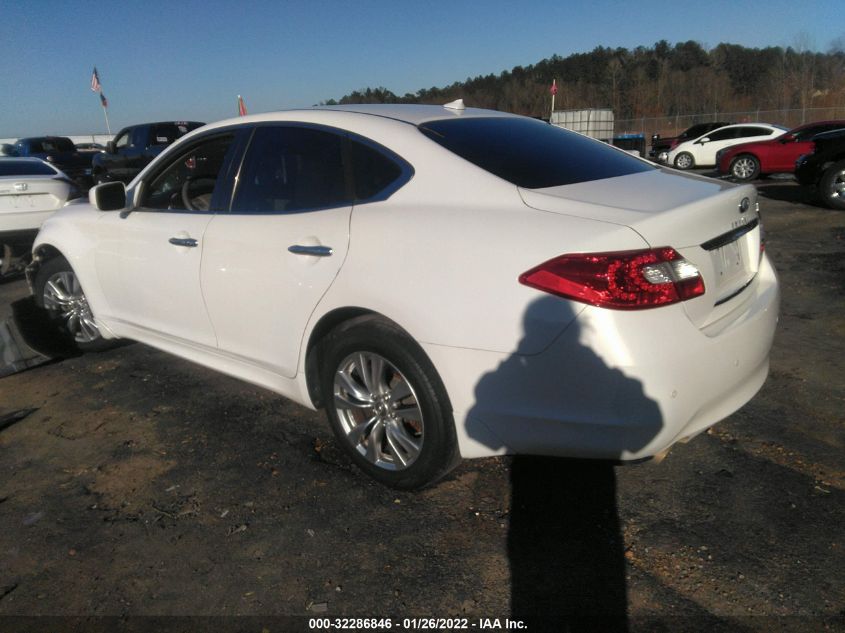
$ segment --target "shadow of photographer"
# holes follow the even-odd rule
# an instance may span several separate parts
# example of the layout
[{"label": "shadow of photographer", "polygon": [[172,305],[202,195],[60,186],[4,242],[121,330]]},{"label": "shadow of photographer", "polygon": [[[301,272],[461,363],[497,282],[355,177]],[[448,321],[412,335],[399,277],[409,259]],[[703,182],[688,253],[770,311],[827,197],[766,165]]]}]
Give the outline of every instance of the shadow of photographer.
[{"label": "shadow of photographer", "polygon": [[[617,510],[615,468],[618,460],[645,447],[662,430],[662,415],[656,403],[645,395],[640,382],[607,365],[588,342],[613,340],[597,332],[584,331],[569,302],[549,295],[531,303],[523,318],[524,336],[517,349],[536,348],[543,338],[550,339],[538,354],[513,353],[479,381],[475,391],[475,402],[468,415],[467,434],[493,449],[513,453],[510,476],[512,495],[507,546],[511,576],[511,618],[523,620],[531,630],[578,631],[628,631],[624,544]],[[552,457],[561,454],[583,457],[603,456],[604,460]],[[557,323],[556,330],[559,334],[550,336],[550,323]]]}]

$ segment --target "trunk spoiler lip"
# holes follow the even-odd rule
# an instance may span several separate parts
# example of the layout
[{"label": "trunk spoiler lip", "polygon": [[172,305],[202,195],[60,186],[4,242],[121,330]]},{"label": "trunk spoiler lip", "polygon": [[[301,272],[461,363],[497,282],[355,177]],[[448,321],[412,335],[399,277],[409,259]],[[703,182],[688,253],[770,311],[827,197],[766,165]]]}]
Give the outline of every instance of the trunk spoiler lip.
[{"label": "trunk spoiler lip", "polygon": [[755,229],[759,224],[759,217],[755,217],[753,220],[707,241],[701,244],[702,249],[709,251],[715,250],[735,241],[747,233]]}]

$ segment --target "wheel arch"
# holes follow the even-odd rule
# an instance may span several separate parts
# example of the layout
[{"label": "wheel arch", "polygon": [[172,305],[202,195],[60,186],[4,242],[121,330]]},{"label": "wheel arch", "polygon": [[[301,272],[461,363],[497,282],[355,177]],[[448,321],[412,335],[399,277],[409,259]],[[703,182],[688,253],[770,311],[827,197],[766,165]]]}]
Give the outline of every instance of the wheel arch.
[{"label": "wheel arch", "polygon": [[[323,350],[322,344],[330,333],[338,327],[349,322],[371,319],[383,321],[398,329],[414,342],[436,372],[434,364],[413,336],[401,324],[379,312],[367,308],[356,306],[347,306],[333,309],[321,316],[312,329],[309,335],[305,353],[304,372],[308,396],[315,407],[320,408],[324,407],[323,395],[320,391],[320,370]],[[448,393],[443,385],[443,391],[448,403]],[[451,404],[447,404],[451,411]]]},{"label": "wheel arch", "polygon": [[56,247],[48,243],[41,243],[33,248],[33,256],[32,260],[26,269],[26,278],[31,292],[34,292],[34,288],[35,278],[40,267],[45,263],[58,257],[64,257],[63,253]]}]

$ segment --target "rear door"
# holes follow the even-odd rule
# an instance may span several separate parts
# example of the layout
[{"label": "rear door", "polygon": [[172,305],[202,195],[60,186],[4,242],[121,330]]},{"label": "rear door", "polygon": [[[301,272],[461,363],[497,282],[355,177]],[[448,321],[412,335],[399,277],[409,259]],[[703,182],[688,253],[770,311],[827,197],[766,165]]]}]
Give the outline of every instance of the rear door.
[{"label": "rear door", "polygon": [[351,173],[344,132],[330,128],[289,124],[256,127],[238,176],[230,214],[219,214],[206,229],[202,269],[203,292],[220,350],[256,363],[275,373],[290,377],[296,375],[301,339],[311,313],[334,279],[347,253],[353,199]]}]

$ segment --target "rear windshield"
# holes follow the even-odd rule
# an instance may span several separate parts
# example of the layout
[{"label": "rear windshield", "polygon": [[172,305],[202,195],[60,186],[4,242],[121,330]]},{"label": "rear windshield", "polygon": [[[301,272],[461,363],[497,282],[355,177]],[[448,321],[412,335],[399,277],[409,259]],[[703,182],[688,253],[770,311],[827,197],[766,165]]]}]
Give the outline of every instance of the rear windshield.
[{"label": "rear windshield", "polygon": [[421,125],[419,129],[432,140],[472,163],[520,187],[535,189],[585,182],[649,171],[656,168],[599,142],[573,132],[540,121],[524,118],[492,117],[432,121]]},{"label": "rear windshield", "polygon": [[43,175],[56,176],[57,172],[50,166],[42,162],[37,161],[6,159],[0,159],[0,176],[14,176]]}]

